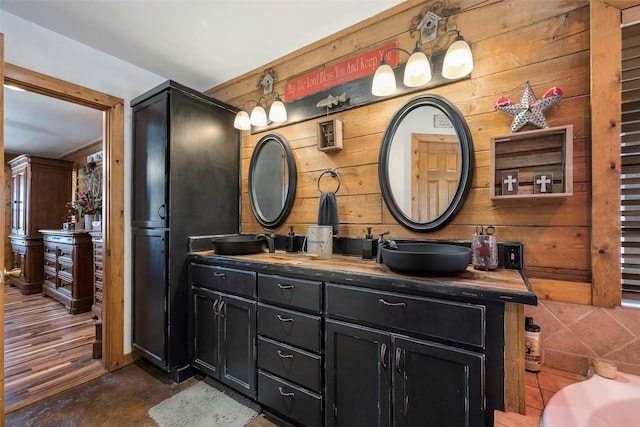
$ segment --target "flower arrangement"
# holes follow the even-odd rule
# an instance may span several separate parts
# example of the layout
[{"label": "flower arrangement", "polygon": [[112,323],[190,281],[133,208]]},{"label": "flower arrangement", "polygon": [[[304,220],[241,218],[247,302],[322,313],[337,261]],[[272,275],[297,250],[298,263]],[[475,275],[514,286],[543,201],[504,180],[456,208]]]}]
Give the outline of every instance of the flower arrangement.
[{"label": "flower arrangement", "polygon": [[65,205],[77,212],[80,217],[85,214],[94,214],[101,211],[102,205],[101,195],[94,195],[90,193],[85,191],[78,192],[78,197]]},{"label": "flower arrangement", "polygon": [[101,213],[102,207],[102,168],[97,166],[94,162],[81,167],[80,174],[83,184],[82,190],[78,191],[76,198],[65,205],[75,211],[79,217],[86,214],[97,214]]}]

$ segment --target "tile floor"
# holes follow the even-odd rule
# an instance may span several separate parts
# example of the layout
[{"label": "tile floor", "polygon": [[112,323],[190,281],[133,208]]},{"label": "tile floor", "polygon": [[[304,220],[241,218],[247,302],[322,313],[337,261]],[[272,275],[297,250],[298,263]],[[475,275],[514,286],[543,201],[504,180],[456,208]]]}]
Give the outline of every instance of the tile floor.
[{"label": "tile floor", "polygon": [[506,413],[496,412],[494,424],[495,427],[537,427],[544,407],[554,393],[566,386],[585,379],[583,375],[543,367],[539,373],[525,372],[525,415],[510,413]]}]

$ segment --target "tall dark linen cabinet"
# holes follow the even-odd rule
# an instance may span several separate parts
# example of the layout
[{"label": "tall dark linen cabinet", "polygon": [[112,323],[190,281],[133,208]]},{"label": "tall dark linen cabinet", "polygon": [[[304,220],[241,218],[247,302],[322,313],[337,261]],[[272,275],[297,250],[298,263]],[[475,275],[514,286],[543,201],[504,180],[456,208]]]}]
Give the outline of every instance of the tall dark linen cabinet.
[{"label": "tall dark linen cabinet", "polygon": [[133,118],[133,215],[132,219],[133,249],[133,347],[135,352],[165,372],[172,379],[179,382],[193,375],[189,362],[188,323],[189,290],[187,257],[189,236],[235,233],[239,232],[240,180],[239,166],[240,136],[233,126],[235,111],[232,107],[172,81],[167,82],[132,100]]}]

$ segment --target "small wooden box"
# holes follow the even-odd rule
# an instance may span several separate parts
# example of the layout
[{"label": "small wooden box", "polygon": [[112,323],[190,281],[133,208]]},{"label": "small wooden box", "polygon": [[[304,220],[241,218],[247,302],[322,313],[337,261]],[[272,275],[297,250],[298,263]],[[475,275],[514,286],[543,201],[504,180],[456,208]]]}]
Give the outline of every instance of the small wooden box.
[{"label": "small wooden box", "polygon": [[[492,199],[565,197],[573,193],[573,125],[527,131],[492,137],[490,147],[490,195]],[[514,194],[503,194],[502,190],[503,186],[502,177],[504,171],[518,171],[518,187]],[[535,183],[533,178],[537,175],[553,176],[548,192],[534,192]]]},{"label": "small wooden box", "polygon": [[342,150],[342,121],[336,119],[327,120],[318,122],[317,133],[317,146],[319,151],[331,151]]}]

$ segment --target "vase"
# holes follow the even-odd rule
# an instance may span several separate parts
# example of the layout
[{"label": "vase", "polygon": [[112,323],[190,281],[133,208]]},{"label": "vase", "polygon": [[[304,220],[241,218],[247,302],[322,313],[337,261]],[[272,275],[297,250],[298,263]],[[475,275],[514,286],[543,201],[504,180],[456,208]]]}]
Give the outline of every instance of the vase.
[{"label": "vase", "polygon": [[84,230],[88,231],[92,230],[92,224],[94,216],[93,214],[85,214],[84,217]]}]

